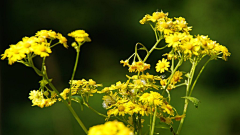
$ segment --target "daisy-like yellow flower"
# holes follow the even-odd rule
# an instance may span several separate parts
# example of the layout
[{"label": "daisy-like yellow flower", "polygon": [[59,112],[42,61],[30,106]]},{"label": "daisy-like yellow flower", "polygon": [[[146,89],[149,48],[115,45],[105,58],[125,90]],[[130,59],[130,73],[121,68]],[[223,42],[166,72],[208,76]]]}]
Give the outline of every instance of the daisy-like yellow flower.
[{"label": "daisy-like yellow flower", "polygon": [[141,101],[145,104],[158,106],[162,104],[162,98],[164,97],[157,92],[150,91],[150,93],[144,93],[139,99],[139,101]]},{"label": "daisy-like yellow flower", "polygon": [[38,44],[40,45],[34,46],[34,54],[39,55],[42,57],[50,56],[49,55],[49,53],[53,53],[52,52],[48,44],[49,43],[41,42],[43,43]]},{"label": "daisy-like yellow flower", "polygon": [[156,65],[156,71],[162,73],[166,70],[167,72],[168,68],[169,67],[171,66],[169,64],[171,63],[167,61],[168,60],[163,58],[162,61],[160,59]]},{"label": "daisy-like yellow flower", "polygon": [[165,42],[168,43],[168,47],[172,47],[171,46],[174,48],[178,47],[181,43],[181,41],[186,34],[184,33],[175,32],[174,34],[166,35],[165,36]]},{"label": "daisy-like yellow flower", "polygon": [[100,125],[98,125],[94,126],[89,129],[88,135],[134,135],[132,131],[121,122],[115,121],[109,121],[104,124]]}]

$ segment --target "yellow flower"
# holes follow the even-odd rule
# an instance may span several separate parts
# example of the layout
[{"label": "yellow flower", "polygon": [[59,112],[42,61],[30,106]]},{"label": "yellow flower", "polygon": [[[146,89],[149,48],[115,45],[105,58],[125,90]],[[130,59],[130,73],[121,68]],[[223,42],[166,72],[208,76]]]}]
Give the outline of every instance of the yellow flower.
[{"label": "yellow flower", "polygon": [[180,76],[182,76],[182,72],[178,71],[176,71],[173,76],[171,82],[173,84],[177,84],[175,83],[180,82],[181,79],[184,79]]},{"label": "yellow flower", "polygon": [[138,21],[141,23],[139,24],[145,24],[149,19],[150,18],[152,17],[148,14],[144,16],[142,20]]},{"label": "yellow flower", "polygon": [[66,37],[62,36],[62,34],[58,33],[57,34],[57,38],[59,39],[59,43],[64,44],[62,45],[66,48],[68,48],[67,41]]},{"label": "yellow flower", "polygon": [[50,56],[49,55],[49,53],[53,53],[52,52],[48,44],[44,42],[43,42],[35,46],[34,47],[34,54],[39,55],[42,57]]},{"label": "yellow flower", "polygon": [[41,37],[45,39],[47,38],[51,39],[55,39],[57,36],[56,32],[51,30],[41,30],[37,32],[36,35],[36,36]]},{"label": "yellow flower", "polygon": [[121,122],[115,121],[109,121],[105,123],[106,124],[98,125],[94,126],[89,129],[88,135],[133,135],[133,132]]},{"label": "yellow flower", "polygon": [[18,44],[16,45],[10,45],[10,48],[5,50],[4,54],[0,55],[2,56],[1,60],[2,59],[8,58],[9,64],[11,65],[15,62],[19,61],[26,57],[25,53],[21,51],[22,47]]},{"label": "yellow flower", "polygon": [[187,34],[183,33],[175,32],[174,34],[166,35],[165,36],[165,42],[168,43],[168,47],[172,47],[171,46],[174,48],[178,47],[181,43],[182,38]]},{"label": "yellow flower", "polygon": [[148,19],[152,21],[152,22],[156,22],[157,20],[165,18],[167,15],[168,17],[168,13],[163,13],[163,11],[159,12],[154,12],[151,17],[151,18]]},{"label": "yellow flower", "polygon": [[161,105],[161,107],[163,110],[163,112],[167,112],[167,114],[174,116],[174,111],[172,106],[168,104],[165,103]]},{"label": "yellow flower", "polygon": [[151,91],[149,92],[151,93],[144,93],[139,99],[139,101],[141,101],[146,104],[151,105],[158,106],[162,104],[162,100],[163,96],[162,97],[159,93]]},{"label": "yellow flower", "polygon": [[68,34],[68,36],[70,36],[74,38],[76,38],[74,39],[78,42],[89,42],[92,40],[89,38],[89,34],[87,33],[83,30],[77,30],[75,31],[74,31]]},{"label": "yellow flower", "polygon": [[167,72],[168,68],[169,67],[171,66],[169,64],[171,63],[166,61],[168,60],[163,58],[162,60],[163,61],[159,60],[156,66],[156,71],[162,73],[166,70]]}]

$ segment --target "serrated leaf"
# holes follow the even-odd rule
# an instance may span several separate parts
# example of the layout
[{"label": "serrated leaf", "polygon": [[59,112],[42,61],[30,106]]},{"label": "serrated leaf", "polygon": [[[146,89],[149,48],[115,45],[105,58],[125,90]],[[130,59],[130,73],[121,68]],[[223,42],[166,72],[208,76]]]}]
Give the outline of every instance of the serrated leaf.
[{"label": "serrated leaf", "polygon": [[196,108],[198,108],[198,105],[200,102],[197,98],[193,97],[185,96],[186,97],[181,97],[187,99],[193,103]]}]

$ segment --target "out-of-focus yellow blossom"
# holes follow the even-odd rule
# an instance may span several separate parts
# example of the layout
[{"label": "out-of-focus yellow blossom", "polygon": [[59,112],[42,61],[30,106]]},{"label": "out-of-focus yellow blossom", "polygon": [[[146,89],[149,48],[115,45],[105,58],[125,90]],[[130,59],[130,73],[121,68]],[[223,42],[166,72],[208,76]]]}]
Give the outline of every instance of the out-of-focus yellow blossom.
[{"label": "out-of-focus yellow blossom", "polygon": [[94,126],[89,129],[88,135],[134,135],[132,131],[121,122],[115,121],[109,121],[105,123],[106,124],[98,125]]},{"label": "out-of-focus yellow blossom", "polygon": [[165,112],[170,115],[174,116],[174,111],[172,106],[167,103],[163,103],[161,106],[161,107],[163,110],[163,112]]},{"label": "out-of-focus yellow blossom", "polygon": [[59,43],[64,44],[62,45],[66,48],[68,48],[67,41],[66,37],[62,36],[62,34],[58,33],[57,34],[57,38],[59,39]]},{"label": "out-of-focus yellow blossom", "polygon": [[160,120],[165,123],[169,125],[171,125],[173,123],[171,118],[169,117],[160,117]]},{"label": "out-of-focus yellow blossom", "polygon": [[171,82],[173,85],[181,81],[182,78],[183,80],[182,76],[182,72],[178,71],[176,71],[173,76],[171,80]]},{"label": "out-of-focus yellow blossom", "polygon": [[41,30],[37,32],[35,36],[41,37],[47,39],[47,38],[52,39],[58,38],[57,37],[57,33],[55,31],[49,30]]},{"label": "out-of-focus yellow blossom", "polygon": [[68,34],[68,36],[70,36],[74,38],[76,38],[74,39],[78,42],[89,42],[92,40],[89,38],[89,34],[87,33],[83,30],[77,30],[75,31],[74,31]]},{"label": "out-of-focus yellow blossom", "polygon": [[32,100],[32,106],[38,106],[42,108],[44,107],[48,107],[54,104],[57,100],[55,97],[48,98],[45,94],[44,96],[44,92],[37,90],[38,91],[35,90],[31,91],[30,90],[29,96],[30,94],[29,99]]},{"label": "out-of-focus yellow blossom", "polygon": [[171,63],[166,61],[168,60],[163,58],[161,61],[160,59],[156,65],[156,71],[162,73],[166,70],[167,72],[168,68],[169,67],[171,66],[169,64]]},{"label": "out-of-focus yellow blossom", "polygon": [[141,101],[145,104],[147,104],[157,106],[161,105],[163,103],[162,100],[163,96],[156,92],[150,91],[150,93],[144,93],[139,99],[139,101]]}]

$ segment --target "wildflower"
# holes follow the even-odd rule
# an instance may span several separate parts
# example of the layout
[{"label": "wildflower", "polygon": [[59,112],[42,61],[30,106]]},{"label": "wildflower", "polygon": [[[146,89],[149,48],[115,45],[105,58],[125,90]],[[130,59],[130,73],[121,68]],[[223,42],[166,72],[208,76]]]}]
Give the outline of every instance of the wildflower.
[{"label": "wildflower", "polygon": [[162,100],[160,100],[164,97],[162,96],[158,93],[156,92],[150,91],[150,93],[144,93],[139,99],[139,101],[141,101],[146,104],[157,106],[161,105],[162,104]]},{"label": "wildflower", "polygon": [[168,13],[163,13],[163,11],[159,12],[154,12],[151,17],[151,18],[148,19],[152,21],[152,22],[156,22],[157,20],[162,19],[167,16],[168,16]]},{"label": "wildflower", "polygon": [[62,34],[58,33],[57,34],[57,38],[59,39],[59,43],[64,44],[62,45],[66,48],[68,48],[67,41],[66,37],[62,36]]},{"label": "wildflower", "polygon": [[56,32],[51,30],[47,31],[49,30],[41,30],[37,32],[36,35],[37,37],[41,37],[45,39],[47,38],[51,39],[55,39],[57,36]]},{"label": "wildflower", "polygon": [[39,55],[42,57],[45,57],[50,55],[48,54],[53,52],[51,50],[48,43],[42,42],[43,43],[38,44],[40,45],[34,46],[34,54]]},{"label": "wildflower", "polygon": [[174,115],[174,111],[172,106],[166,103],[165,103],[161,105],[161,107],[163,110],[163,112],[167,112],[166,113],[173,116]]},{"label": "wildflower", "polygon": [[10,45],[10,48],[5,50],[4,54],[2,54],[2,58],[1,59],[9,58],[8,59],[10,65],[11,65],[16,62],[21,60],[26,57],[25,53],[24,53],[19,50],[21,50],[21,46],[17,45]]},{"label": "wildflower", "polygon": [[75,31],[74,31],[68,34],[68,36],[70,36],[74,38],[76,38],[74,39],[78,42],[89,42],[92,40],[89,38],[89,34],[87,33],[83,30],[77,30]]},{"label": "wildflower", "polygon": [[90,127],[88,134],[89,135],[133,135],[133,132],[121,122],[115,121],[109,121],[105,123],[105,124],[93,126],[94,127]]},{"label": "wildflower", "polygon": [[166,35],[165,36],[165,42],[168,43],[168,47],[172,47],[171,46],[174,48],[178,47],[181,43],[181,41],[185,35],[185,33],[183,33],[175,32],[174,34]]},{"label": "wildflower", "polygon": [[138,21],[141,23],[139,24],[144,24],[152,17],[148,14],[144,16],[142,20]]},{"label": "wildflower", "polygon": [[166,61],[168,60],[163,58],[162,61],[160,59],[156,65],[156,71],[162,73],[166,70],[167,72],[168,68],[169,67],[171,66],[169,64],[171,63]]},{"label": "wildflower", "polygon": [[178,71],[176,71],[173,76],[171,82],[173,84],[177,84],[175,83],[180,82],[181,79],[184,79],[180,76],[182,76],[182,72]]}]

